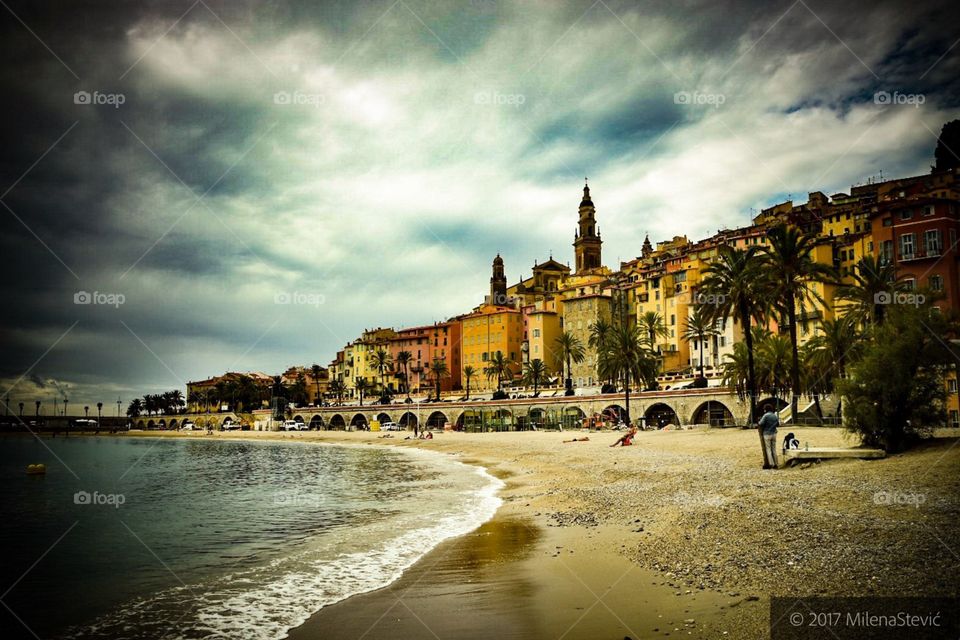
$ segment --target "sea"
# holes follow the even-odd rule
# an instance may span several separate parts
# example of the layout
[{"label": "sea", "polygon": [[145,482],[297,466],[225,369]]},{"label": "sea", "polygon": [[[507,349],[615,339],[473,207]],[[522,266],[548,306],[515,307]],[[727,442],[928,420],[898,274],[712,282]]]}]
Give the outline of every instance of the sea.
[{"label": "sea", "polygon": [[[0,548],[5,559],[0,565],[0,622],[3,638],[247,638],[280,639],[322,607],[388,585],[443,540],[469,532],[493,516],[501,501],[496,495],[503,484],[480,467],[465,465],[443,454],[417,449],[290,442],[132,437],[12,437],[1,438],[0,475]],[[46,474],[27,474],[28,464],[45,464]]]}]

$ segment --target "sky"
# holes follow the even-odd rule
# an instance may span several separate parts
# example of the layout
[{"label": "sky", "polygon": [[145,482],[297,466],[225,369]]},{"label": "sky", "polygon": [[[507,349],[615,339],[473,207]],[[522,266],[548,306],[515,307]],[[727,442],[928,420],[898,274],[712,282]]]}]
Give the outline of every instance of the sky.
[{"label": "sky", "polygon": [[747,223],[762,208],[815,191],[833,194],[868,180],[928,173],[941,126],[960,115],[960,34],[948,2],[668,2],[463,0],[455,2],[400,0],[353,2],[213,0],[60,3],[1,0],[3,116],[0,122],[0,252],[6,265],[0,321],[0,384],[13,407],[68,398],[72,408],[103,401],[111,413],[136,396],[171,389],[229,370],[278,373],[292,365],[328,364],[338,349],[368,327],[428,324],[471,310],[488,290],[491,259],[501,253],[510,284],[530,275],[535,260],[570,262],[581,191],[588,176],[608,267],[637,256],[646,233],[654,243],[680,234],[696,240]]}]

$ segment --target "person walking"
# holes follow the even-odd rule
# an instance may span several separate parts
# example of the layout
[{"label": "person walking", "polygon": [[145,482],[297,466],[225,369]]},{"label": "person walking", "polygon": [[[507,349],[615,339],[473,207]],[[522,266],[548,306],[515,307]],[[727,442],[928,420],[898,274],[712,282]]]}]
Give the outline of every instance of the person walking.
[{"label": "person walking", "polygon": [[767,453],[767,460],[770,464],[765,464],[763,468],[778,468],[778,463],[776,454],[777,444],[777,429],[780,423],[779,415],[773,409],[772,405],[768,403],[763,406],[764,413],[758,424],[761,430],[764,446]]}]

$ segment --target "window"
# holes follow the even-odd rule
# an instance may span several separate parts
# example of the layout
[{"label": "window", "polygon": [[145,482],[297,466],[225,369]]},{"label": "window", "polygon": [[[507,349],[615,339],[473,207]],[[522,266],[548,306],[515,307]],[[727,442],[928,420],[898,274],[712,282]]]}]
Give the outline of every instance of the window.
[{"label": "window", "polygon": [[882,226],[884,227],[888,227],[892,226],[892,219],[891,217],[887,217],[882,220]]},{"label": "window", "polygon": [[957,393],[958,389],[957,378],[952,378],[948,380],[948,391],[953,394]]},{"label": "window", "polygon": [[900,213],[900,219],[903,220],[908,220],[912,218],[912,211],[908,209],[903,209]]},{"label": "window", "polygon": [[942,252],[942,235],[939,229],[926,230],[924,234],[924,239],[926,255],[931,256],[939,256]]},{"label": "window", "polygon": [[535,338],[539,338],[540,336],[540,329],[534,329],[533,333]]},{"label": "window", "polygon": [[879,258],[880,262],[884,264],[891,262],[893,258],[893,245],[892,240],[886,240],[881,243]]},{"label": "window", "polygon": [[950,410],[950,419],[951,427],[956,428],[960,427],[960,412],[957,410]]},{"label": "window", "polygon": [[929,281],[929,286],[931,290],[936,292],[943,291],[943,276],[936,274],[930,276]]},{"label": "window", "polygon": [[935,211],[934,206],[932,205],[928,205],[924,207],[923,211],[923,215],[926,216],[930,216],[934,215]]},{"label": "window", "polygon": [[910,278],[903,280],[903,285],[905,290],[911,290],[909,291],[915,290],[916,286],[916,282],[914,278]]},{"label": "window", "polygon": [[900,236],[899,243],[900,258],[905,260],[914,259],[914,233],[907,233]]}]

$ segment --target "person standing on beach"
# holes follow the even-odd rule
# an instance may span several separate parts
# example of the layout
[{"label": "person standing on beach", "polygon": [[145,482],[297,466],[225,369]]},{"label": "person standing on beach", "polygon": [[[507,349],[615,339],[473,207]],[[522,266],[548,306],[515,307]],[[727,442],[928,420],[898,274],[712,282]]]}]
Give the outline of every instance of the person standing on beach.
[{"label": "person standing on beach", "polygon": [[768,403],[763,406],[764,413],[760,420],[758,425],[761,429],[765,449],[766,449],[769,465],[765,465],[764,468],[778,468],[778,464],[776,454],[777,429],[780,423],[779,416],[773,409],[772,405]]}]

